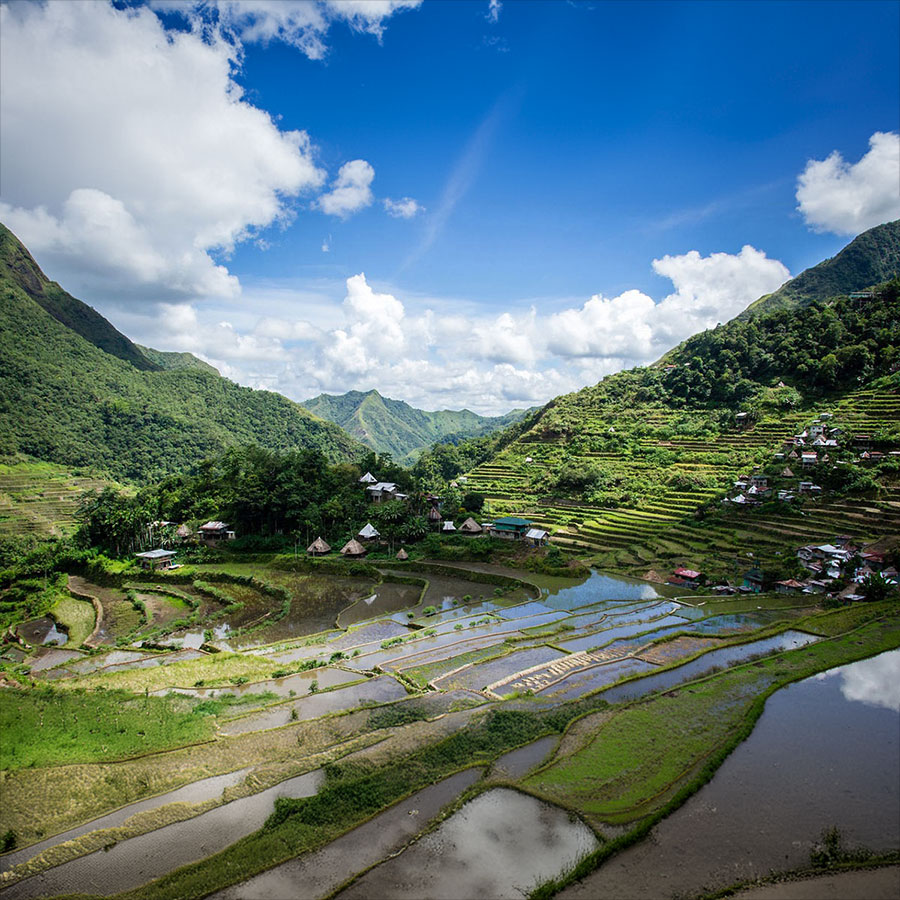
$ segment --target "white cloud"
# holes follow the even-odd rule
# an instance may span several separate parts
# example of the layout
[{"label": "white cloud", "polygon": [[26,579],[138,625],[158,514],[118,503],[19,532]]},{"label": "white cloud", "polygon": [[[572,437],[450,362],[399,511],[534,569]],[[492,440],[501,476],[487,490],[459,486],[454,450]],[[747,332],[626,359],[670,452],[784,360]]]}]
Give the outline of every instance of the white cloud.
[{"label": "white cloud", "polygon": [[493,24],[495,24],[499,21],[500,13],[502,9],[502,4],[501,0],[489,0],[489,8],[486,16],[487,20]]},{"label": "white cloud", "polygon": [[414,198],[405,197],[399,200],[394,200],[386,197],[383,201],[384,208],[392,217],[408,219],[412,218],[418,213],[425,210]]},{"label": "white cloud", "polygon": [[292,297],[287,290],[250,296],[256,316],[237,321],[226,311],[172,307],[152,320],[152,332],[138,336],[145,344],[165,340],[172,349],[190,349],[244,383],[278,390],[296,399],[375,386],[383,393],[428,409],[467,407],[482,413],[500,413],[514,406],[540,404],[559,394],[575,390],[623,368],[652,362],[681,339],[730,318],[759,296],[775,289],[789,276],[786,267],[748,245],[737,254],[715,253],[705,257],[694,251],[653,261],[654,270],[671,280],[674,290],[658,302],[634,289],[614,297],[592,296],[583,305],[548,314],[533,306],[520,313],[460,313],[460,305],[401,299],[389,292],[374,289],[362,272],[346,280],[341,304],[324,295]]},{"label": "white cloud", "polygon": [[423,0],[152,0],[152,6],[161,10],[179,12],[196,25],[214,25],[233,35],[243,43],[283,42],[298,49],[311,59],[323,59],[328,50],[325,39],[333,21],[343,21],[355,31],[368,33],[381,40],[385,21],[397,12],[418,8]]},{"label": "white cloud", "polygon": [[241,286],[213,254],[227,253],[257,230],[291,215],[290,199],[319,186],[324,178],[305,132],[280,130],[268,114],[247,102],[231,75],[237,52],[233,45],[215,36],[167,31],[149,8],[118,10],[103,2],[0,5],[0,127],[3,139],[0,216],[71,290],[176,298],[237,295]]},{"label": "white cloud", "polygon": [[345,218],[370,205],[373,200],[371,185],[375,175],[374,169],[366,160],[358,159],[346,163],[341,167],[333,183],[331,191],[320,196],[316,202],[317,206],[327,214]]},{"label": "white cloud", "polygon": [[823,160],[810,160],[798,178],[796,197],[799,209],[808,225],[814,230],[854,235],[880,224],[900,218],[900,134],[876,132],[869,138],[870,150],[856,163],[848,163],[837,150]]}]

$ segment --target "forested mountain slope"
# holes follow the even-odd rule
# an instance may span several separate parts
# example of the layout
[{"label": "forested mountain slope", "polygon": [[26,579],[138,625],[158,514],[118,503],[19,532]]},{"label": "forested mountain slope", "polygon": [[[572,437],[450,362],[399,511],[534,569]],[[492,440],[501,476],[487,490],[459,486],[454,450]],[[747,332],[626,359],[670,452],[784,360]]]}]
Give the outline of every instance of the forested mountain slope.
[{"label": "forested mountain slope", "polygon": [[376,389],[367,392],[351,391],[341,395],[322,394],[301,404],[314,413],[339,425],[355,438],[380,453],[390,453],[398,462],[407,463],[416,458],[421,449],[439,441],[457,442],[467,438],[475,438],[508,426],[519,420],[527,414],[527,410],[514,410],[504,416],[484,417],[467,410],[426,411],[414,408],[405,402],[382,397]]},{"label": "forested mountain slope", "polygon": [[[602,553],[604,562],[640,574],[653,567],[684,564],[732,575],[752,558],[780,567],[792,545],[845,533],[866,541],[900,535],[900,336],[900,278],[875,286],[873,298],[851,299],[847,294],[763,309],[687,339],[654,366],[617,373],[595,385],[549,402],[519,434],[513,428],[494,438],[495,453],[477,458],[480,446],[471,441],[454,448],[434,448],[418,463],[420,468],[476,458],[466,477],[467,488],[486,495],[491,512],[523,515],[552,529],[557,542]],[[788,441],[818,419],[824,412],[836,443],[809,465],[789,456]],[[765,503],[722,507],[721,501],[739,477],[754,472],[768,474],[774,491]],[[897,222],[862,236],[852,243],[859,271],[889,270],[892,264],[876,259],[886,238],[897,233]],[[801,480],[823,488],[815,497],[799,495]],[[775,500],[778,489],[796,496],[790,503]],[[873,286],[871,282],[851,280],[852,290]]]},{"label": "forested mountain slope", "polygon": [[742,318],[782,308],[802,307],[816,300],[822,301],[840,295],[862,290],[900,275],[900,220],[877,226],[861,234],[834,257],[806,270],[774,292],[757,300],[741,314]]},{"label": "forested mountain slope", "polygon": [[360,456],[365,449],[334,424],[324,421],[281,395],[240,387],[201,363],[172,366],[168,353],[149,358],[98,313],[49,282],[17,239],[5,227],[0,234],[0,453],[7,456],[22,454],[70,467],[88,466],[119,479],[147,482],[187,467],[230,446],[253,443],[269,449],[318,449],[334,461]]}]

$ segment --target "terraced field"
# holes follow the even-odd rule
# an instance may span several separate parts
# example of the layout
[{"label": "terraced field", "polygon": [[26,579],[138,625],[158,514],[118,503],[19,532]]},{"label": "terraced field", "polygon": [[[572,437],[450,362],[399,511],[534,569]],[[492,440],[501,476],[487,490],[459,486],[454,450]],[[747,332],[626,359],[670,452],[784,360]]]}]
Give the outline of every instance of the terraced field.
[{"label": "terraced field", "polygon": [[[0,831],[12,830],[19,849],[0,859],[0,883],[7,898],[134,891],[133,897],[206,896],[267,868],[267,890],[295,896],[324,878],[330,890],[396,852],[428,823],[414,820],[426,802],[413,799],[397,807],[405,824],[391,844],[396,812],[389,804],[465,769],[473,773],[464,784],[490,787],[482,768],[509,750],[556,730],[578,714],[602,709],[623,691],[636,698],[755,658],[820,644],[882,613],[870,604],[852,622],[848,610],[822,614],[801,598],[724,599],[659,597],[651,587],[594,574],[580,584],[554,578],[552,589],[513,580],[514,570],[462,570],[455,581],[446,568],[422,563],[406,573],[439,584],[439,606],[427,587],[413,591],[411,607],[383,612],[373,602],[371,619],[270,640],[272,632],[257,619],[283,607],[260,587],[275,582],[278,570],[257,563],[253,583],[210,582],[219,572],[207,571],[191,585],[127,581],[119,589],[72,578],[77,594],[94,597],[103,613],[92,652],[21,646],[2,661],[14,675],[29,669],[36,688],[0,692],[0,711],[14,740],[4,742],[4,803],[0,809]],[[281,581],[316,623],[323,601],[337,623],[343,612],[330,605],[342,591],[348,608],[358,603],[347,578],[334,577],[335,592],[320,581],[282,575]],[[145,634],[169,627],[180,612],[200,617],[181,632],[201,635],[202,647],[139,643]],[[376,812],[378,839],[350,830]],[[232,613],[234,630],[218,635],[218,623],[228,622],[231,602],[244,604]],[[460,796],[461,787],[445,794],[434,815]],[[516,770],[521,778],[547,753],[543,752]],[[480,580],[503,575],[503,588]],[[249,896],[240,885],[226,896]]]},{"label": "terraced field", "polygon": [[[568,423],[563,433],[530,432],[506,448],[498,457],[467,474],[467,488],[484,493],[491,515],[520,515],[551,531],[555,544],[600,555],[601,562],[639,575],[656,565],[691,563],[728,576],[747,564],[748,557],[774,559],[806,542],[824,541],[844,532],[864,542],[900,532],[900,483],[883,483],[878,493],[860,498],[825,495],[802,503],[795,515],[787,516],[783,508],[719,510],[719,503],[738,477],[771,466],[775,454],[783,450],[783,442],[826,411],[833,413],[828,425],[841,426],[854,460],[860,451],[849,446],[849,437],[862,433],[883,438],[883,446],[900,448],[900,395],[887,390],[861,390],[848,395],[836,406],[766,416],[750,427],[723,426],[719,412],[658,408],[641,411],[639,421],[633,411],[611,408],[585,409],[584,402],[562,398],[557,416]],[[611,498],[592,501],[548,489],[565,469],[579,471],[594,466],[601,489]],[[796,490],[799,477],[775,485]],[[716,515],[699,514],[704,507]],[[797,476],[804,474],[796,462]]]},{"label": "terraced field", "polygon": [[33,535],[38,537],[70,535],[76,526],[74,515],[81,499],[87,491],[101,490],[111,483],[99,478],[82,475],[75,475],[61,467],[46,463],[0,464],[0,535]]}]

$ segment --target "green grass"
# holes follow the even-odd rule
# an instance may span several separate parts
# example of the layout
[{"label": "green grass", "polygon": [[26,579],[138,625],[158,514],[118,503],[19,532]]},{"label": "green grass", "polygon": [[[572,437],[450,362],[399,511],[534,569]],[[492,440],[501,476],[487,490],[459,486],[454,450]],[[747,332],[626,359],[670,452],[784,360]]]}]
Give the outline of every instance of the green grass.
[{"label": "green grass", "polygon": [[66,647],[78,647],[84,642],[94,629],[96,618],[92,604],[75,598],[63,596],[57,602],[50,612],[56,621],[67,627],[69,638]]},{"label": "green grass", "polygon": [[138,697],[121,691],[89,692],[81,690],[58,691],[51,687],[26,690],[7,689],[0,694],[0,769],[11,770],[33,766],[54,766],[74,763],[105,762],[205,740],[214,736],[213,718],[201,712],[193,711],[191,702],[182,697]]}]

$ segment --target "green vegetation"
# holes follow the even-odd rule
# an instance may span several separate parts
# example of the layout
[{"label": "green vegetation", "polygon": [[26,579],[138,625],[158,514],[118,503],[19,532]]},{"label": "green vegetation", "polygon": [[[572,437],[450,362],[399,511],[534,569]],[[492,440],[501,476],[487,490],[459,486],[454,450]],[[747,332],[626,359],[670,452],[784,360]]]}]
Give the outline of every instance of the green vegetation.
[{"label": "green vegetation", "polygon": [[201,367],[161,368],[90,308],[48,281],[25,249],[6,227],[0,226],[0,393],[4,398],[1,454],[22,453],[69,467],[91,466],[114,477],[143,483],[183,469],[232,445],[255,443],[274,450],[316,449],[334,460],[358,456],[362,447],[334,425],[314,417],[297,404],[277,394],[243,388]]},{"label": "green vegetation", "polygon": [[50,611],[53,618],[67,629],[68,635],[67,647],[71,648],[80,646],[93,631],[96,618],[93,606],[89,602],[62,595]]},{"label": "green vegetation", "polygon": [[7,689],[0,707],[0,729],[5,737],[0,744],[0,769],[11,770],[32,766],[45,766],[102,761],[106,762],[210,739],[214,734],[213,720],[201,711],[192,710],[190,702],[181,697],[138,696],[122,691],[57,690],[48,687],[26,690]]},{"label": "green vegetation", "polygon": [[417,409],[404,402],[382,397],[375,389],[367,392],[351,391],[341,395],[324,394],[300,404],[311,412],[342,427],[345,431],[380,454],[389,454],[404,465],[414,461],[422,450],[438,441],[452,444],[466,439],[478,437],[507,427],[527,415],[532,410],[514,410],[504,416],[484,417],[466,410],[455,411],[447,410],[430,412]]}]

